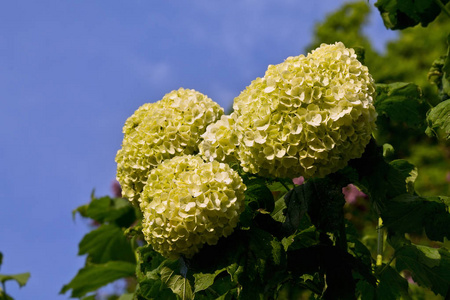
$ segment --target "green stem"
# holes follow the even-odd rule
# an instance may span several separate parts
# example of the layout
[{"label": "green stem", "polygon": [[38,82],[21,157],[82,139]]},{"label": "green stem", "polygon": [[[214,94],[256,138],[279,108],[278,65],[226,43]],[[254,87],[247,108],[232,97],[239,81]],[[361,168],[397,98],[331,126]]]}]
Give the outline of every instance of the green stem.
[{"label": "green stem", "polygon": [[288,192],[291,190],[286,184],[281,181],[283,180],[278,180]]},{"label": "green stem", "polygon": [[450,12],[440,0],[434,0],[435,2],[442,10],[443,11],[450,17]]},{"label": "green stem", "polygon": [[378,218],[377,235],[377,253],[376,266],[378,267],[382,265],[382,263],[383,255],[382,257],[383,252],[384,234],[382,226],[383,226],[383,222],[381,218],[381,217]]},{"label": "green stem", "polygon": [[390,259],[387,264],[385,264],[378,274],[380,274],[381,275],[385,270],[392,262],[395,258],[395,253]]},{"label": "green stem", "polygon": [[6,288],[5,283],[6,282],[2,281],[3,296],[2,298],[5,300],[7,300]]},{"label": "green stem", "polygon": [[339,235],[338,244],[339,246],[343,251],[348,252],[348,245],[346,235],[345,222],[346,221],[342,220],[341,225],[339,231]]}]

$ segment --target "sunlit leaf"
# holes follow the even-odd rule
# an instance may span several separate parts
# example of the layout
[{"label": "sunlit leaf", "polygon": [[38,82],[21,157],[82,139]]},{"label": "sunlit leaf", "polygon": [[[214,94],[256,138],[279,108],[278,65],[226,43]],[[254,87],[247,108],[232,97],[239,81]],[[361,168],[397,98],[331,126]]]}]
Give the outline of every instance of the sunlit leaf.
[{"label": "sunlit leaf", "polygon": [[124,235],[123,230],[115,225],[105,224],[85,235],[79,245],[79,255],[88,254],[90,262],[98,264],[105,263],[109,261],[122,261],[135,262],[135,256],[130,243]]},{"label": "sunlit leaf", "polygon": [[194,293],[196,293],[199,291],[204,290],[213,285],[215,278],[221,273],[227,269],[223,268],[222,268],[213,273],[205,273],[207,274],[202,273],[198,273],[193,275],[195,279],[194,288],[195,286]]},{"label": "sunlit leaf", "polygon": [[119,226],[126,227],[130,226],[130,225],[137,220],[136,211],[129,201],[121,198],[113,198],[106,196],[105,197],[97,198],[93,197],[90,203],[79,207],[73,213],[80,213],[83,217],[90,218],[100,223],[110,222],[114,222]]},{"label": "sunlit leaf", "polygon": [[27,282],[30,277],[30,273],[26,272],[27,273],[23,273],[12,275],[4,275],[0,274],[0,281],[1,283],[5,283],[6,281],[10,281],[10,280],[14,281],[18,283],[20,287],[23,287]]},{"label": "sunlit leaf", "polygon": [[71,297],[81,297],[90,292],[94,291],[103,286],[122,278],[132,276],[135,274],[136,265],[128,262],[115,261],[111,261],[104,264],[90,265],[82,268],[72,280],[66,285],[64,285],[60,292],[62,294],[66,293],[67,291],[72,290]]},{"label": "sunlit leaf", "polygon": [[163,267],[160,272],[161,281],[183,300],[189,300],[193,299],[193,295],[192,288],[188,280],[182,276],[177,274],[174,270],[168,267]]},{"label": "sunlit leaf", "polygon": [[442,130],[447,140],[450,139],[450,99],[440,103],[429,111],[427,118],[428,127],[426,133],[431,136],[434,135],[438,135],[438,129]]}]

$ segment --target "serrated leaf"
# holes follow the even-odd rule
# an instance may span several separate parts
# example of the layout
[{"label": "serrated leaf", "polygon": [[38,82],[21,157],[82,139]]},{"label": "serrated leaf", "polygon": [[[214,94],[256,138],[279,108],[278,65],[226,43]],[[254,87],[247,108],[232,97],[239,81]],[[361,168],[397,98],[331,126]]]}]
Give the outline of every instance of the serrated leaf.
[{"label": "serrated leaf", "polygon": [[[420,24],[425,27],[431,22],[441,13],[441,9],[434,0],[378,0],[375,4],[379,11],[383,20],[385,27],[389,29],[402,29]],[[441,0],[444,4],[448,2],[447,0]]]},{"label": "serrated leaf", "polygon": [[232,281],[237,282],[239,281],[239,277],[244,271],[244,270],[243,266],[237,263],[234,263],[232,264],[226,268],[227,271],[230,276],[231,276],[232,280]]},{"label": "serrated leaf", "polygon": [[205,273],[207,274],[202,273],[198,273],[193,275],[195,279],[194,288],[195,286],[194,293],[196,293],[206,289],[213,285],[215,278],[221,273],[226,270],[226,268],[222,268],[213,273]]},{"label": "serrated leaf", "polygon": [[124,199],[120,198],[113,198],[106,196],[99,198],[92,198],[91,202],[87,205],[83,205],[76,209],[73,213],[80,213],[84,217],[90,218],[102,224],[107,222],[110,223],[115,222],[118,226],[125,227],[129,227],[137,218],[135,209],[130,202]]},{"label": "serrated leaf", "polygon": [[274,209],[270,215],[274,220],[280,222],[284,223],[286,219],[286,217],[283,212],[286,207],[286,203],[284,197],[282,197],[275,201],[275,204]]},{"label": "serrated leaf", "polygon": [[10,281],[10,280],[14,281],[18,283],[20,287],[22,287],[26,284],[30,277],[30,273],[26,272],[27,273],[23,273],[12,275],[4,275],[0,274],[0,281],[1,283],[5,283],[6,281]]},{"label": "serrated leaf", "polygon": [[415,128],[425,128],[426,111],[428,110],[428,105],[423,101],[420,88],[416,85],[412,83],[408,83],[396,82],[398,83],[386,84],[377,84],[376,86],[377,96],[374,105],[379,115],[388,117],[392,121],[399,123],[405,123],[408,127]]},{"label": "serrated leaf", "polygon": [[270,189],[266,187],[264,181],[260,180],[254,180],[246,183],[247,188],[245,192],[245,196],[246,202],[253,210],[262,209],[268,212],[272,212],[274,208],[274,199]]},{"label": "serrated leaf", "polygon": [[161,281],[183,300],[193,300],[193,295],[192,288],[190,284],[188,279],[176,274],[174,270],[168,267],[164,267],[160,270]]},{"label": "serrated leaf", "polygon": [[429,136],[438,135],[438,129],[442,130],[447,140],[450,139],[450,99],[440,103],[429,111],[427,117],[427,121],[428,127],[426,132]]},{"label": "serrated leaf", "polygon": [[282,240],[282,244],[285,250],[286,251],[291,250],[295,250],[310,247],[319,244],[319,233],[313,225],[308,228],[294,234],[290,236],[286,237]]},{"label": "serrated leaf", "polygon": [[271,250],[272,255],[272,259],[275,265],[280,265],[284,259],[284,252],[282,248],[282,244],[276,239],[275,238],[270,242],[271,244],[272,252]]},{"label": "serrated leaf", "polygon": [[392,232],[405,233],[421,233],[424,228],[427,235],[431,240],[443,241],[445,237],[450,239],[450,215],[447,210],[447,206],[443,202],[430,201],[417,195],[403,194],[399,196],[384,202],[385,206],[382,211],[381,215],[385,226],[389,228]]},{"label": "serrated leaf", "polygon": [[79,255],[88,254],[88,258],[91,263],[100,264],[110,261],[126,261],[134,263],[135,261],[135,257],[130,243],[124,235],[123,230],[115,225],[109,224],[104,224],[85,235],[79,245]]},{"label": "serrated leaf", "polygon": [[408,284],[407,280],[402,277],[396,270],[389,266],[387,266],[384,270],[378,277],[379,282],[378,286],[376,290],[377,300],[395,300],[400,299],[401,296],[408,295]]},{"label": "serrated leaf", "polygon": [[71,281],[61,289],[60,294],[63,294],[72,289],[71,297],[81,297],[90,292],[94,291],[103,286],[122,278],[133,276],[135,273],[136,267],[134,263],[115,261],[111,261],[105,264],[91,265],[87,266],[81,269]]},{"label": "serrated leaf", "polygon": [[138,281],[142,281],[146,278],[148,273],[156,269],[164,263],[167,259],[157,252],[153,250],[152,246],[147,244],[137,249],[138,259],[138,265],[136,269],[136,273]]},{"label": "serrated leaf", "polygon": [[438,250],[439,254],[441,258],[437,260],[437,256],[434,250],[429,251],[424,249],[425,246],[417,247],[413,245],[406,245],[396,251],[396,268],[399,272],[406,269],[411,272],[413,280],[420,285],[431,289],[432,291],[445,297],[445,296],[450,288],[450,254],[446,249],[442,248]]},{"label": "serrated leaf", "polygon": [[402,159],[398,159],[391,162],[390,161],[390,165],[394,167],[401,174],[402,178],[405,178],[406,190],[408,193],[413,194],[414,192],[414,187],[415,179],[416,181],[418,175],[418,171],[416,167],[412,164],[407,161]]},{"label": "serrated leaf", "polygon": [[285,196],[286,206],[287,206],[286,219],[284,225],[288,233],[292,234],[295,230],[299,229],[301,223],[307,212],[312,224],[314,224],[318,230],[322,230],[328,232],[336,232],[341,228],[343,220],[343,208],[345,201],[341,185],[327,177],[325,178],[312,178],[301,185],[296,187]]},{"label": "serrated leaf", "polygon": [[410,174],[401,169],[397,169],[398,165],[394,164],[392,165],[387,163],[382,156],[382,148],[377,146],[374,140],[371,140],[361,158],[356,159],[349,161],[349,166],[355,169],[359,175],[359,181],[354,183],[365,193],[369,195],[369,197],[373,204],[376,211],[379,215],[382,211],[386,211],[386,207],[390,200],[391,199],[407,193],[407,181],[410,176]]}]

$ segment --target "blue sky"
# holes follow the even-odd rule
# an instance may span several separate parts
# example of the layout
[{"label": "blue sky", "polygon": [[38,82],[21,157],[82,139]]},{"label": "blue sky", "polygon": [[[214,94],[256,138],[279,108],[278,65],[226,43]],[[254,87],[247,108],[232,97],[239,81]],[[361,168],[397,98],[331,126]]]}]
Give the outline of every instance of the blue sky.
[{"label": "blue sky", "polygon": [[[203,0],[176,0],[166,1],[136,0],[86,1],[53,0],[27,1],[16,0],[0,2],[0,250],[5,256],[0,271],[1,275],[29,271],[32,277],[22,290],[10,281],[6,287],[16,300],[37,299],[67,299],[68,295],[57,295],[62,285],[68,282],[83,264],[84,258],[77,257],[78,243],[89,229],[87,223],[78,217],[74,223],[71,213],[74,208],[87,202],[94,187],[97,195],[111,194],[110,187],[115,177],[115,155],[121,144],[123,123],[142,103],[158,101],[165,94],[180,87],[195,89],[207,95],[225,108],[230,108],[233,99],[255,78],[263,75],[268,65],[282,62],[286,57],[301,54],[311,39],[314,25],[345,1],[253,0],[225,1]],[[383,43],[395,35],[383,28],[380,16],[374,13],[368,32],[374,39],[376,48],[382,49]]]}]

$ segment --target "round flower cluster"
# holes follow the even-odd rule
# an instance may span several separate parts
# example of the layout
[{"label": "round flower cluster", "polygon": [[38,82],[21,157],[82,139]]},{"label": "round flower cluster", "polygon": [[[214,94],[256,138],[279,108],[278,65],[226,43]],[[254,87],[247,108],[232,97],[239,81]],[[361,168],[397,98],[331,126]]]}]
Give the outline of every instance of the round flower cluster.
[{"label": "round flower cluster", "polygon": [[361,156],[371,137],[371,133],[375,128],[376,113],[372,102],[375,90],[373,80],[366,67],[357,60],[354,50],[346,48],[342,42],[329,45],[323,44],[307,56],[288,57],[282,64],[269,66],[263,78],[256,78],[234,101],[233,108],[237,116],[235,126],[239,141],[238,156],[244,171],[266,176],[295,178],[300,176],[309,177],[320,177],[336,171],[345,166],[349,160]]},{"label": "round flower cluster", "polygon": [[169,258],[176,258],[180,255],[190,258],[206,243],[210,245],[215,245],[220,237],[230,235],[238,222],[240,213],[244,210],[244,192],[246,188],[238,174],[226,164],[215,161],[205,163],[199,156],[183,155],[165,161],[151,171],[140,199],[140,207],[143,214],[143,232],[146,240],[156,251]]},{"label": "round flower cluster", "polygon": [[197,153],[201,135],[205,132],[207,126],[220,118],[224,110],[216,103],[206,96],[194,90],[180,88],[167,94],[159,101],[142,105],[126,122],[123,129],[124,137],[121,148],[116,154],[117,170],[117,178],[122,188],[122,195],[137,204],[141,192],[147,181],[147,176],[151,170],[165,160],[180,155]]},{"label": "round flower cluster", "polygon": [[223,115],[220,120],[210,125],[206,128],[206,132],[202,136],[202,141],[199,146],[200,153],[205,160],[210,161],[214,160],[230,164],[238,162],[236,154],[239,143],[237,136],[234,129],[235,119],[234,121],[235,113],[230,115]]}]

